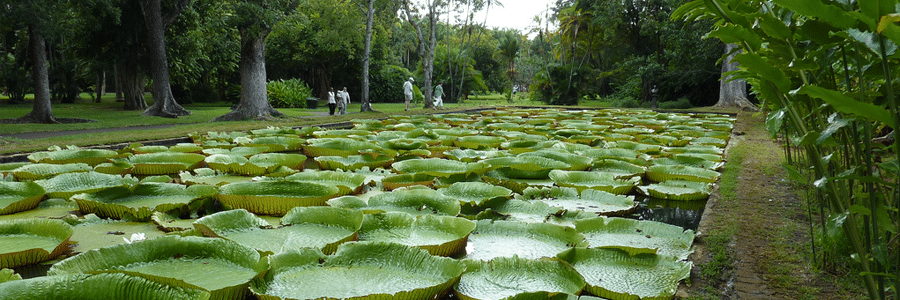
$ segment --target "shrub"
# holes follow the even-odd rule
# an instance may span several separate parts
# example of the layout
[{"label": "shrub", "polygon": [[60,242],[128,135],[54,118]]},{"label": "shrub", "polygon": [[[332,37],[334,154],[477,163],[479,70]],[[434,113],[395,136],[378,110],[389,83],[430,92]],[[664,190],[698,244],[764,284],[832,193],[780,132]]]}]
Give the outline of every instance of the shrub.
[{"label": "shrub", "polygon": [[625,97],[609,100],[609,102],[613,107],[624,108],[636,108],[641,107],[641,102],[637,100],[630,96]]},{"label": "shrub", "polygon": [[661,109],[688,109],[693,107],[688,98],[684,97],[683,97],[673,101],[671,101],[661,102],[657,105]]},{"label": "shrub", "polygon": [[425,97],[422,93],[417,85],[413,85],[413,103],[417,104],[425,102],[424,101]]},{"label": "shrub", "polygon": [[380,70],[371,73],[372,77],[370,84],[370,93],[369,98],[371,103],[403,103],[404,97],[402,88],[403,84],[411,75],[410,71],[400,66],[392,65],[384,65]]},{"label": "shrub", "polygon": [[267,93],[270,104],[275,108],[306,108],[306,99],[312,96],[312,91],[307,84],[298,79],[294,79],[286,80],[283,79],[275,81],[269,81],[267,84]]}]

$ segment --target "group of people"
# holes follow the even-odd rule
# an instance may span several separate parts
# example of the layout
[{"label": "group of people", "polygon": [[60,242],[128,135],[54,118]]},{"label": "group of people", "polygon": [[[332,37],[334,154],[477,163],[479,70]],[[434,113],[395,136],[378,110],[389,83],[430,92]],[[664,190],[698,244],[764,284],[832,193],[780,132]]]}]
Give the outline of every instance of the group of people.
[{"label": "group of people", "polygon": [[345,86],[342,90],[335,92],[333,88],[329,88],[328,97],[328,101],[327,103],[329,107],[330,115],[335,115],[336,109],[340,115],[346,115],[346,109],[350,102],[349,94]]},{"label": "group of people", "polygon": [[[346,109],[350,102],[350,98],[346,86],[341,90],[335,92],[333,88],[329,88],[328,95],[328,104],[330,115],[335,115],[336,111],[340,115],[346,115]],[[413,84],[414,80],[411,76],[403,85],[403,91],[405,99],[405,110],[410,111],[410,104],[413,98]],[[443,104],[443,95],[444,95],[442,86],[443,82],[440,80],[434,88],[433,109],[444,109]]]},{"label": "group of people", "polygon": [[[413,84],[414,80],[411,76],[405,83],[404,81],[403,89],[405,100],[405,110],[409,112],[410,103],[413,98]],[[433,96],[433,104],[432,108],[435,110],[439,109],[443,109],[443,90],[442,86],[443,82],[439,81],[437,85],[435,86]]]}]

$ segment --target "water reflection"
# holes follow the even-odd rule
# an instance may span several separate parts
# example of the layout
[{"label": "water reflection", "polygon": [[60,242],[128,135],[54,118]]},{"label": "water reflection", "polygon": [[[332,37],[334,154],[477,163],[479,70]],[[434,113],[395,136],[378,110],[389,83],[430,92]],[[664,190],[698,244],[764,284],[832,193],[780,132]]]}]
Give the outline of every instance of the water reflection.
[{"label": "water reflection", "polygon": [[641,220],[649,220],[661,222],[678,226],[696,231],[702,216],[707,201],[677,201],[643,197],[639,197],[635,199],[640,202],[638,210],[629,217]]}]

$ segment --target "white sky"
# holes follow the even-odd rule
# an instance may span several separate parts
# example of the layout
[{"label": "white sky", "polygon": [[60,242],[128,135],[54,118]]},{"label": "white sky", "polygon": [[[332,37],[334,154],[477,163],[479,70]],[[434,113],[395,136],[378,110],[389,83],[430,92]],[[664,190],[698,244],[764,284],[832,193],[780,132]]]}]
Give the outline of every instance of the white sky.
[{"label": "white sky", "polygon": [[[551,0],[499,0],[503,7],[492,7],[488,12],[488,18],[486,22],[487,27],[508,28],[518,29],[521,33],[527,33],[528,28],[536,25],[533,20],[536,15],[541,15],[542,21],[545,17],[545,13],[549,8],[553,6],[555,1]],[[484,15],[483,13],[475,18],[479,22],[484,21]]]}]

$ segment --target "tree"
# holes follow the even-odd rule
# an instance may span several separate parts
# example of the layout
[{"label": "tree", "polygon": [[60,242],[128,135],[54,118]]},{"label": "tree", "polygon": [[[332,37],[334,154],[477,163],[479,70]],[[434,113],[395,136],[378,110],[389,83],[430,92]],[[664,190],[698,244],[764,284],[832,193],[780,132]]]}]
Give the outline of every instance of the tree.
[{"label": "tree", "polygon": [[163,11],[161,0],[139,0],[147,30],[148,46],[150,50],[150,65],[153,82],[152,93],[154,97],[154,104],[141,113],[146,116],[177,117],[192,113],[177,103],[172,93],[169,77],[168,62],[165,41],[165,30],[193,0],[175,0],[171,9]]},{"label": "tree", "polygon": [[[408,22],[414,27],[419,43],[418,51],[421,58],[421,65],[423,72],[423,87],[422,92],[425,97],[424,108],[432,108],[433,102],[428,100],[432,99],[432,76],[434,64],[434,58],[436,42],[436,27],[439,16],[439,8],[447,4],[439,0],[429,0],[423,8],[427,11],[424,17],[415,14],[416,10],[411,9],[408,1],[403,1],[403,9]],[[424,37],[427,29],[428,39]],[[424,23],[424,29],[420,22]]]},{"label": "tree", "polygon": [[713,106],[725,108],[738,108],[750,111],[758,111],[757,107],[747,99],[746,81],[742,79],[733,77],[731,73],[739,69],[739,63],[733,60],[735,56],[740,51],[735,43],[726,44],[725,53],[726,57],[722,63],[722,77],[720,83],[720,89],[718,102]]},{"label": "tree", "polygon": [[285,115],[274,109],[268,101],[266,86],[265,47],[266,38],[272,31],[274,25],[279,23],[286,15],[293,12],[296,7],[293,1],[286,0],[280,1],[268,1],[247,0],[236,2],[232,12],[233,16],[230,22],[238,28],[241,48],[239,65],[241,81],[241,95],[239,104],[233,111],[213,119],[212,121],[230,121],[248,119],[270,119],[274,117],[281,117]]}]

